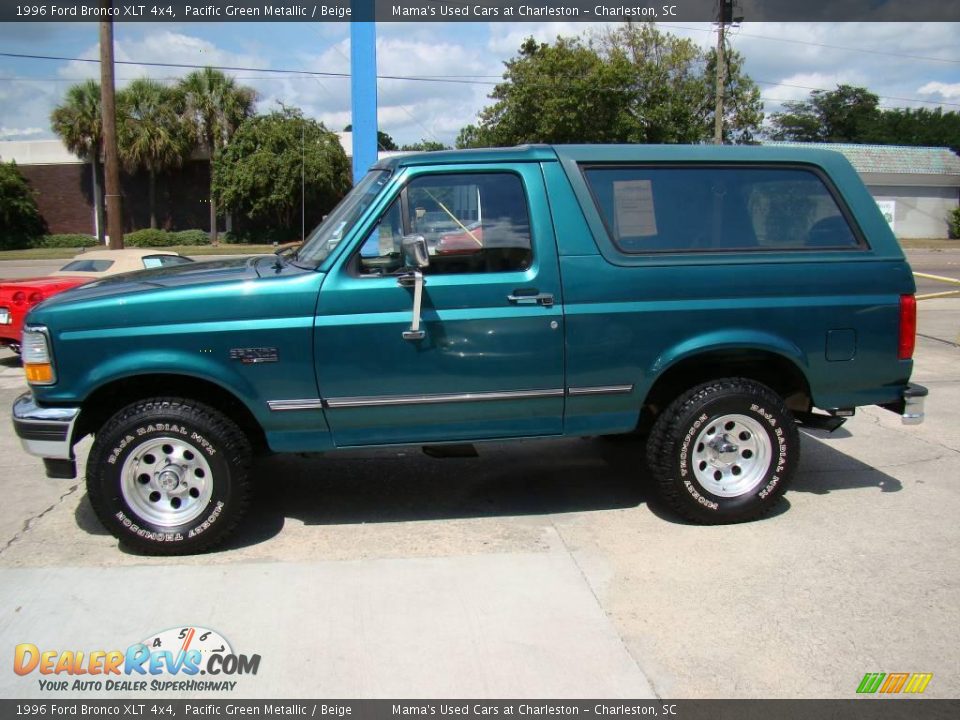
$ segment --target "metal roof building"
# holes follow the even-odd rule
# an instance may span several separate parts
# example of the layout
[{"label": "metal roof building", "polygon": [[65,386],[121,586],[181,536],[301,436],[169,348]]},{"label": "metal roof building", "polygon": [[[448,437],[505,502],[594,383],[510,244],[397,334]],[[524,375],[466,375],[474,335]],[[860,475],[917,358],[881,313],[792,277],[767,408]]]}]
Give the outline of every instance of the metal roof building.
[{"label": "metal roof building", "polygon": [[771,144],[816,147],[840,152],[848,159],[860,175],[898,236],[902,238],[946,238],[948,234],[947,216],[960,202],[960,157],[947,148],[848,144],[836,143],[769,143]]}]

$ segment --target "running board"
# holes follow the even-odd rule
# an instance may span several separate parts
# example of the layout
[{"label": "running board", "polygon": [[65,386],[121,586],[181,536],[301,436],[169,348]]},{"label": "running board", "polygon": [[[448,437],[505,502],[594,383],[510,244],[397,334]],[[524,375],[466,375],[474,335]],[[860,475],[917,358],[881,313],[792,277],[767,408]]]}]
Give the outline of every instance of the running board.
[{"label": "running board", "polygon": [[793,412],[798,423],[802,426],[826,431],[832,433],[843,425],[846,421],[847,417],[839,417],[831,415],[825,415],[808,412]]},{"label": "running board", "polygon": [[428,445],[422,446],[422,452],[431,457],[440,459],[457,458],[472,458],[480,456],[472,443],[461,443],[459,444]]}]

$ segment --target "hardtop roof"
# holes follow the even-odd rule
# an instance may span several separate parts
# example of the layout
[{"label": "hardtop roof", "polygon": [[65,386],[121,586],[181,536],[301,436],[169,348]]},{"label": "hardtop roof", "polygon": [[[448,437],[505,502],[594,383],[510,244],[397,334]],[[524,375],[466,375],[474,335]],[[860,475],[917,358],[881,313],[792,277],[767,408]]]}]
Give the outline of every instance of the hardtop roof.
[{"label": "hardtop roof", "polygon": [[839,162],[847,164],[842,154],[830,149],[776,145],[681,145],[621,144],[543,145],[539,144],[502,148],[489,148],[424,152],[395,155],[377,162],[372,168],[387,170],[427,165],[479,164],[505,162],[538,162],[564,160],[580,163],[635,162],[679,162],[774,162],[807,163],[825,167]]}]

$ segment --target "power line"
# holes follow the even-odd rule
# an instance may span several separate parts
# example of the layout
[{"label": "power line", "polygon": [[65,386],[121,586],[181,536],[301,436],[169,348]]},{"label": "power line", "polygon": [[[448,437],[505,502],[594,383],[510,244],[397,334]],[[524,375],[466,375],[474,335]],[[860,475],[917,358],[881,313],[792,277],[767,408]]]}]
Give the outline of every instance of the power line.
[{"label": "power line", "polygon": [[[778,38],[739,31],[735,35],[741,37],[747,37],[771,41],[805,45],[870,54],[944,63],[960,64],[960,59],[955,59],[930,56],[925,56],[862,48],[786,38]],[[677,29],[712,33],[712,29],[659,23],[659,26]]]},{"label": "power line", "polygon": [[[350,78],[350,73],[249,67],[220,65],[203,65],[184,63],[170,63],[116,60],[114,64],[121,65],[192,69],[202,69],[206,67],[222,70],[238,72],[264,72],[274,74],[288,74],[319,77]],[[396,80],[430,82],[441,82],[458,84],[481,85],[496,85],[492,82],[468,80],[458,77],[445,78],[436,76],[418,76],[378,75],[377,80]],[[99,59],[12,53],[0,52],[0,57],[73,62],[99,63]]]},{"label": "power line", "polygon": [[[206,67],[236,72],[262,72],[272,74],[265,80],[277,75],[291,75],[317,78],[326,77],[345,79],[350,77],[350,73],[265,68],[219,65],[201,65],[185,63],[171,63],[128,61],[116,60],[116,64],[133,66],[199,69]],[[377,75],[377,80],[391,80],[425,82],[438,82],[470,85],[495,86],[501,83],[491,81],[469,80],[465,77],[493,77],[491,76],[463,76],[451,77],[429,76]],[[97,59],[11,53],[0,52],[0,57],[73,62],[100,63]],[[954,107],[960,107],[960,103],[893,96],[878,95],[878,99]],[[777,85],[811,91],[832,92],[830,89],[792,84],[774,81],[753,79],[759,84]],[[552,77],[540,79],[556,82],[568,82],[578,78],[566,78]],[[610,90],[615,88],[597,86],[598,90]],[[296,79],[288,77],[284,79]]]},{"label": "power line", "polygon": [[[953,103],[944,101],[924,100],[916,98],[908,98],[893,96],[876,95],[880,99],[908,102],[913,102],[956,107],[960,107],[960,103]],[[808,86],[752,78],[755,83],[762,84],[794,88],[812,91],[833,92],[830,90]]]},{"label": "power line", "polygon": [[[431,130],[424,125],[402,104],[395,106],[398,107],[412,119],[414,123],[418,125],[423,130],[436,141],[444,144],[442,140]],[[346,60],[348,59],[339,47],[335,43],[332,47],[340,56]],[[380,146],[379,139],[378,140],[378,146]]]}]

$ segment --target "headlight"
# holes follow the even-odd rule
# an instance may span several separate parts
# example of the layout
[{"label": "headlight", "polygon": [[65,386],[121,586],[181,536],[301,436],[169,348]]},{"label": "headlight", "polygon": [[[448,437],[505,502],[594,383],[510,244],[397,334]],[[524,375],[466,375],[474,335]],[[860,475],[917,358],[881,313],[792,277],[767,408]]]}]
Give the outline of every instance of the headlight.
[{"label": "headlight", "polygon": [[36,385],[50,385],[55,383],[56,379],[49,339],[49,332],[45,326],[26,326],[23,333],[21,348],[21,356],[26,375],[27,382]]}]

